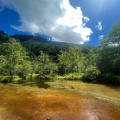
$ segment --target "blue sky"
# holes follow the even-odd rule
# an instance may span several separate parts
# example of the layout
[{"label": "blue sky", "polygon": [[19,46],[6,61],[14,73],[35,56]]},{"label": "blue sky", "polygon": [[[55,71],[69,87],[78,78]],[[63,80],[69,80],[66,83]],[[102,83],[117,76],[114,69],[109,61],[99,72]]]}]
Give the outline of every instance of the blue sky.
[{"label": "blue sky", "polygon": [[[99,36],[103,35],[107,35],[113,24],[115,24],[115,23],[120,21],[120,0],[70,0],[71,4],[75,6],[73,7],[80,6],[85,16],[89,17],[90,19],[89,23],[87,24],[91,29],[92,27],[93,33],[90,37],[90,42],[87,43],[93,44],[97,44],[98,46],[100,39],[99,41]],[[102,30],[96,30],[95,25],[96,27],[97,22],[98,21],[102,22]]]},{"label": "blue sky", "polygon": [[53,37],[53,40],[56,41],[66,42],[80,44],[86,43],[94,45],[99,45],[100,40],[99,40],[103,35],[107,35],[108,31],[111,29],[112,25],[119,21],[120,21],[120,10],[119,8],[120,4],[120,0],[33,0],[0,0],[0,29],[5,31],[6,33],[10,35],[15,34],[45,34],[50,36]]}]

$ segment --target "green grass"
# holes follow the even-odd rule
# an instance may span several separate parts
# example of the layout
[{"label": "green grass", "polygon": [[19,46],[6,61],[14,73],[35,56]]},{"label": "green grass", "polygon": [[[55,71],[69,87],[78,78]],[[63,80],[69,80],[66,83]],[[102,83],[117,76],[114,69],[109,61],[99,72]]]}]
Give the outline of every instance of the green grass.
[{"label": "green grass", "polygon": [[10,76],[0,76],[0,82],[6,82],[6,83],[10,81],[12,78],[12,82],[17,82],[22,79],[18,76],[13,76],[13,78]]},{"label": "green grass", "polygon": [[74,73],[72,74],[68,74],[61,76],[57,76],[53,79],[58,80],[81,80],[81,79],[83,75],[84,74],[78,74]]},{"label": "green grass", "polygon": [[49,88],[56,89],[61,89],[68,90],[80,93],[81,94],[93,97],[97,99],[109,102],[113,104],[115,104],[119,106],[120,106],[120,87],[117,87],[115,88],[103,85],[96,84],[84,83],[80,81],[79,82],[77,81],[57,81],[55,82],[46,82],[46,84],[47,84],[51,87]]}]

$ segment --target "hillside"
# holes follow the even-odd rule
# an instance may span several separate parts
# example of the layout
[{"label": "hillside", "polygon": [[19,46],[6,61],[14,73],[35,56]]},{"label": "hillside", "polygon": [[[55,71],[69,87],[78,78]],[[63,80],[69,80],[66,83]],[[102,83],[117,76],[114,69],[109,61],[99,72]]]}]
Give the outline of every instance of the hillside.
[{"label": "hillside", "polygon": [[7,35],[4,31],[0,30],[0,42],[5,42],[11,37]]},{"label": "hillside", "polygon": [[22,44],[26,49],[29,53],[36,54],[34,55],[38,56],[40,51],[42,51],[48,54],[54,58],[54,59],[58,59],[56,58],[57,54],[60,54],[60,51],[67,51],[70,46],[75,46],[80,47],[83,53],[88,53],[90,49],[94,49],[95,47],[91,45],[87,44],[81,45],[74,44],[61,42],[51,41],[50,41],[45,38],[41,36],[25,35],[21,34],[17,34],[10,36],[6,34],[8,33],[3,32],[5,31],[0,30],[0,42],[4,42],[10,39],[10,38],[14,38],[22,43]]}]

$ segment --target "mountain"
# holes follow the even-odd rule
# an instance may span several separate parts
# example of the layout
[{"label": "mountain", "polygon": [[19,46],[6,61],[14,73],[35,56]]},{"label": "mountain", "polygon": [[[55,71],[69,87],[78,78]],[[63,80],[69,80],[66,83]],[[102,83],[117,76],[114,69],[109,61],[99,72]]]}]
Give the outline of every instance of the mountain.
[{"label": "mountain", "polygon": [[0,30],[0,42],[5,42],[11,37],[7,35],[4,31]]},{"label": "mountain", "polygon": [[19,34],[15,34],[17,35],[13,35],[9,37],[14,38],[20,41],[23,46],[25,47],[28,52],[33,54],[37,56],[39,55],[40,51],[42,51],[47,54],[49,54],[52,58],[53,60],[57,60],[57,55],[60,54],[61,49],[62,50],[68,50],[69,46],[74,45],[72,44],[64,43],[60,42],[56,42],[47,40],[48,39],[41,36],[25,35]]},{"label": "mountain", "polygon": [[45,43],[49,41],[45,38],[40,36],[26,35],[20,34],[16,34],[9,37],[14,38],[15,38],[19,40],[21,41],[19,42],[24,42],[30,40],[32,40]]},{"label": "mountain", "polygon": [[11,38],[14,38],[20,42],[26,49],[29,54],[30,55],[37,56],[41,53],[39,52],[42,51],[45,53],[50,55],[53,60],[57,61],[58,57],[58,53],[59,55],[61,51],[66,51],[68,50],[70,46],[76,46],[81,48],[82,52],[86,54],[87,53],[88,53],[90,49],[94,49],[95,47],[91,45],[88,44],[80,45],[68,43],[60,42],[51,41],[47,40],[48,39],[42,36],[26,35],[20,34],[16,34],[11,36],[7,35],[4,31],[0,30],[0,42],[5,42]]}]

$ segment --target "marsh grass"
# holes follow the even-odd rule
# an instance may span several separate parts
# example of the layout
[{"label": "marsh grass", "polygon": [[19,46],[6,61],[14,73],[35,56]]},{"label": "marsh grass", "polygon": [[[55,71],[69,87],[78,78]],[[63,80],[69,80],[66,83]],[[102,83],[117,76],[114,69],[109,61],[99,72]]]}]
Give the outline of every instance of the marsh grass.
[{"label": "marsh grass", "polygon": [[50,82],[46,82],[47,84],[51,86],[52,89],[63,89],[72,91],[80,93],[83,95],[91,96],[92,97],[105,101],[115,104],[119,106],[120,106],[120,87],[116,87],[103,85],[96,84],[84,83],[80,81],[79,82],[77,81],[64,81],[60,80],[62,81]]},{"label": "marsh grass", "polygon": [[18,84],[18,83],[22,85],[23,86],[35,86],[39,88],[49,89],[58,90],[70,91],[82,94],[83,95],[94,97],[94,98],[109,102],[115,105],[116,105],[120,106],[120,87],[102,85],[98,84],[95,84],[85,83],[81,81],[65,80],[57,80],[59,79],[53,80],[43,80],[33,79],[32,81],[26,80],[27,81],[23,80],[17,82],[13,82],[14,84]]},{"label": "marsh grass", "polygon": [[57,75],[54,79],[57,80],[81,80],[83,75],[81,72],[81,74],[75,73],[71,74],[67,74],[62,76]]}]

